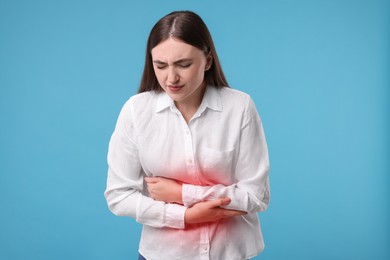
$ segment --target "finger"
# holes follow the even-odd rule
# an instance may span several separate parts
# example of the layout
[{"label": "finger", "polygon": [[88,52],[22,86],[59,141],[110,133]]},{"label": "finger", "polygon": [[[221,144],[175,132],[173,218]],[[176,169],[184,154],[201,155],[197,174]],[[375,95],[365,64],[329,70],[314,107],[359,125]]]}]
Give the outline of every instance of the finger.
[{"label": "finger", "polygon": [[155,200],[156,198],[155,194],[153,192],[149,191],[149,197]]},{"label": "finger", "polygon": [[231,199],[227,197],[225,198],[220,199],[221,201],[220,200],[220,205],[218,206],[225,206],[229,204],[230,204],[231,200]]},{"label": "finger", "polygon": [[146,186],[148,190],[152,188],[155,184],[156,183],[154,183],[148,182],[150,183],[146,183]]},{"label": "finger", "polygon": [[155,177],[145,177],[144,180],[148,183],[155,183],[159,180]]},{"label": "finger", "polygon": [[230,210],[222,209],[224,211],[223,213],[224,217],[229,217],[233,216],[246,215],[247,213],[243,211],[234,210]]},{"label": "finger", "polygon": [[231,198],[223,198],[215,200],[214,200],[207,202],[209,203],[211,208],[217,208],[215,207],[225,206],[229,204],[231,200],[229,199]]}]

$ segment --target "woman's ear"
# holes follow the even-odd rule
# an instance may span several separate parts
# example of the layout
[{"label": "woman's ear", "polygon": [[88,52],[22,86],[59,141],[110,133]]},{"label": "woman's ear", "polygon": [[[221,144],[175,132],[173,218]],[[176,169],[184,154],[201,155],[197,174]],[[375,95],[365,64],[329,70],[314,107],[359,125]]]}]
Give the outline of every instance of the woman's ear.
[{"label": "woman's ear", "polygon": [[205,71],[209,70],[211,67],[213,60],[211,53],[209,53],[206,58],[206,62]]}]

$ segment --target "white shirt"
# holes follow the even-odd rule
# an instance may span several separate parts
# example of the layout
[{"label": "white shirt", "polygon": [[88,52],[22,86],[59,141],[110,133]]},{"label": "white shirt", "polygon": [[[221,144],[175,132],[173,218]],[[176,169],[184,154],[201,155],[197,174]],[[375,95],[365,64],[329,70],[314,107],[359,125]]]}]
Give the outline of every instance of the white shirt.
[{"label": "white shirt", "polygon": [[[263,250],[264,244],[257,212],[266,210],[270,199],[268,151],[261,120],[250,96],[242,92],[228,88],[217,89],[209,86],[197,111],[187,124],[171,98],[165,93],[147,92],[135,95],[128,100],[122,109],[109,145],[108,158],[109,170],[105,195],[110,209],[115,215],[132,217],[143,226],[139,250],[142,255],[149,260],[182,259],[220,259],[239,260],[254,257]],[[186,208],[200,201],[215,199],[228,196],[232,202],[224,208],[246,211],[248,215],[231,217],[213,223],[185,225],[184,216]],[[149,197],[144,180],[144,176],[160,176],[175,179],[184,183],[182,187],[182,197],[184,205],[172,204],[156,201]]]}]

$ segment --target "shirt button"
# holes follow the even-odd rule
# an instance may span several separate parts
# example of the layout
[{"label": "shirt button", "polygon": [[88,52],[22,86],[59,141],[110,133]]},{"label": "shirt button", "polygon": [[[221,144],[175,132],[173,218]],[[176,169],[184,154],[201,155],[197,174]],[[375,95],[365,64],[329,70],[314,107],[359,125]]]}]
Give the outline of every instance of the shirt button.
[{"label": "shirt button", "polygon": [[189,131],[187,129],[186,134],[187,135],[189,135]]},{"label": "shirt button", "polygon": [[188,159],[188,163],[191,164],[193,163],[192,159]]}]

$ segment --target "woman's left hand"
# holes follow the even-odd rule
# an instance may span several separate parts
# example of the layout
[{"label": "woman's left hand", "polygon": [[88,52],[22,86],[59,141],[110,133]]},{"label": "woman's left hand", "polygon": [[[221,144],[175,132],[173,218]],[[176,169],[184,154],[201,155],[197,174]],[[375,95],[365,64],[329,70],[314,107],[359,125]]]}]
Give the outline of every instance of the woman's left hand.
[{"label": "woman's left hand", "polygon": [[144,177],[147,184],[147,188],[149,192],[151,198],[155,199],[153,200],[163,201],[167,203],[174,203],[183,204],[182,199],[182,185],[172,179],[161,177]]}]

